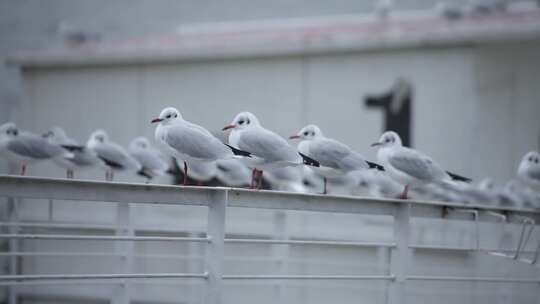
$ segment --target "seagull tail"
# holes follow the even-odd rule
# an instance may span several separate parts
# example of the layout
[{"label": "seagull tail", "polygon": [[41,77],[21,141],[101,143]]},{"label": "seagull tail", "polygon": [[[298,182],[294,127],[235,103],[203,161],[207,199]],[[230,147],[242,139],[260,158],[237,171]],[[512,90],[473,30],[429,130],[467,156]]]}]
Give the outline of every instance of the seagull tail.
[{"label": "seagull tail", "polygon": [[230,148],[235,156],[252,157],[252,154],[249,152],[238,149],[228,144],[225,144],[226,146]]},{"label": "seagull tail", "polygon": [[298,152],[298,153],[302,158],[304,164],[310,166],[316,167],[320,167],[320,163],[317,160],[313,159],[302,153]]},{"label": "seagull tail", "polygon": [[472,181],[472,179],[470,178],[464,177],[454,173],[447,171],[445,172],[450,176],[452,180],[457,181],[465,182],[467,183],[471,183]]},{"label": "seagull tail", "polygon": [[64,149],[70,152],[75,152],[73,151],[81,152],[83,151],[85,147],[84,146],[76,145],[71,145],[67,144],[65,145],[61,145]]},{"label": "seagull tail", "polygon": [[138,175],[145,177],[149,179],[151,179],[153,176],[150,171],[144,168],[143,168],[138,171],[137,172]]},{"label": "seagull tail", "polygon": [[368,165],[370,169],[375,169],[381,171],[385,171],[385,170],[384,166],[378,164],[373,162],[367,161],[366,162]]}]

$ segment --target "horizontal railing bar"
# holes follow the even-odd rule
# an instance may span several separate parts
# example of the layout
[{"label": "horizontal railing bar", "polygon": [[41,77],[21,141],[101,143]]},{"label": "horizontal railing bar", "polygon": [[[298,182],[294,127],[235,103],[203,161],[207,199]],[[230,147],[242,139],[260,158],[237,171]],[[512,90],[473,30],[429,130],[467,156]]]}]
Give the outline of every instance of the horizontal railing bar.
[{"label": "horizontal railing bar", "polygon": [[[420,245],[414,244],[416,245],[409,245],[409,248],[422,250],[445,251],[461,251],[468,252],[477,251],[485,253],[488,252],[503,252],[511,253],[515,252],[515,249],[508,249],[486,248],[481,248],[477,249],[473,247],[456,247],[440,245]],[[532,254],[536,252],[533,250],[523,250],[520,252],[527,254]]]},{"label": "horizontal railing bar", "polygon": [[[224,191],[229,192],[228,199],[228,206],[233,207],[272,209],[348,213],[356,213],[378,215],[393,215],[396,208],[399,204],[411,204],[411,216],[418,217],[441,218],[454,208],[463,208],[481,211],[494,211],[508,214],[508,222],[522,222],[521,216],[528,216],[540,222],[540,211],[531,209],[444,202],[402,200],[349,196],[337,196],[295,193],[277,191],[238,189],[218,187],[201,187],[142,184],[46,178],[13,176],[0,175],[0,196],[45,199],[136,203],[151,204],[196,205],[202,205],[206,206],[212,202],[216,194]],[[472,220],[470,215],[460,214],[456,214],[446,218]],[[480,216],[479,221],[494,221],[492,216]]]},{"label": "horizontal railing bar", "polygon": [[288,240],[266,239],[252,239],[244,238],[242,239],[236,238],[232,239],[225,239],[225,243],[243,243],[266,244],[272,244],[295,245],[313,245],[344,246],[367,247],[386,247],[391,248],[396,246],[395,243],[371,242],[340,241],[329,241],[307,240]]},{"label": "horizontal railing bar", "polygon": [[10,285],[10,283],[30,282],[36,282],[72,280],[99,280],[122,279],[152,279],[156,278],[161,279],[186,278],[200,278],[204,279],[208,278],[208,273],[140,273],[136,274],[44,274],[22,275],[0,275],[0,285]]},{"label": "horizontal railing bar", "polygon": [[49,234],[0,234],[0,239],[21,239],[44,240],[93,240],[116,241],[175,241],[198,242],[209,242],[212,240],[208,237],[175,237],[153,236],[110,236],[88,235],[71,235]]},{"label": "horizontal railing bar", "polygon": [[532,279],[510,278],[488,277],[475,277],[453,276],[407,276],[406,278],[407,280],[430,281],[454,281],[477,282],[493,282],[498,283],[496,282],[507,283],[531,283],[540,284],[540,279]]},{"label": "horizontal railing bar", "polygon": [[115,225],[111,224],[92,224],[80,223],[82,224],[74,223],[66,223],[44,222],[0,222],[0,227],[9,227],[32,228],[40,228],[63,229],[82,229],[105,230],[115,230],[125,228],[128,226]]},{"label": "horizontal railing bar", "polygon": [[200,187],[188,186],[162,185],[154,185],[135,183],[128,183],[65,179],[0,175],[0,196],[7,197],[38,199],[69,200],[107,202],[117,202],[151,204],[182,205],[199,205],[206,206],[211,203],[216,192],[227,191],[223,188],[214,188],[206,187],[203,191]]},{"label": "horizontal railing bar", "polygon": [[224,280],[277,280],[394,280],[396,276],[390,275],[223,275]]}]

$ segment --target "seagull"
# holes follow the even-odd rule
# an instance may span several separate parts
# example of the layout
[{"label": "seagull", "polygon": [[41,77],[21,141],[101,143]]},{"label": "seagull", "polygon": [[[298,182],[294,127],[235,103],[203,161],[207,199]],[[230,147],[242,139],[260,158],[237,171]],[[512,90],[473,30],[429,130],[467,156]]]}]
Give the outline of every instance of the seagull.
[{"label": "seagull", "polygon": [[518,179],[524,183],[531,188],[536,189],[540,189],[540,153],[536,151],[530,151],[524,155],[522,159],[518,168],[517,175]]},{"label": "seagull", "polygon": [[142,167],[137,173],[142,176],[147,178],[147,183],[149,183],[151,179],[155,177],[164,175],[169,168],[169,166],[163,155],[159,151],[152,147],[149,141],[146,137],[141,137],[136,138],[129,144],[128,151],[131,156],[140,163]]},{"label": "seagull", "polygon": [[450,182],[451,180],[466,182],[471,182],[470,179],[444,170],[433,159],[421,152],[407,147],[403,147],[399,135],[393,131],[388,131],[383,133],[378,142],[372,144],[372,147],[379,147],[377,154],[378,161],[383,165],[385,169],[392,178],[404,186],[404,190],[399,197],[406,200],[409,186],[419,186],[429,184],[438,184]]},{"label": "seagull", "polygon": [[14,123],[6,123],[0,127],[0,150],[5,157],[10,161],[21,165],[21,175],[25,175],[27,164],[36,161],[61,158],[74,158],[73,154],[67,151],[58,144],[50,142],[44,137],[29,132],[19,131]]},{"label": "seagull", "polygon": [[284,167],[282,168],[276,168],[267,170],[265,175],[265,179],[270,185],[272,189],[283,191],[289,191],[294,192],[303,193],[307,192],[303,184],[303,180],[302,167]]},{"label": "seagull", "polygon": [[[241,159],[253,170],[252,175],[252,188],[259,188],[261,183],[263,169],[264,170],[301,165],[311,160],[305,158],[283,138],[275,133],[261,126],[260,122],[255,115],[249,112],[241,112],[233,119],[232,123],[224,127],[222,130],[232,129],[228,141],[233,153],[247,156]],[[256,179],[258,179],[257,185],[254,184]]]},{"label": "seagull", "polygon": [[[216,173],[216,166],[215,161],[197,161],[191,160],[186,162],[190,170],[187,173],[189,178],[196,180],[198,186],[203,186],[205,182],[207,182],[211,180],[215,177]],[[176,159],[179,168],[184,161]]]},{"label": "seagull", "polygon": [[221,160],[216,160],[216,178],[222,183],[228,186],[233,187],[238,187],[247,186],[250,182],[250,176],[251,172],[249,168],[244,165],[239,159],[225,159]]},{"label": "seagull", "polygon": [[318,126],[311,124],[304,127],[296,134],[289,137],[291,139],[302,139],[298,145],[298,151],[303,154],[315,160],[319,163],[319,167],[314,167],[313,170],[323,176],[324,182],[324,187],[323,194],[327,194],[327,182],[328,178],[342,176],[354,171],[372,168],[377,168],[382,169],[382,167],[374,163],[367,161],[363,156],[356,152],[346,145],[336,140],[325,137]]},{"label": "seagull", "polygon": [[104,162],[107,168],[106,173],[106,180],[112,181],[114,177],[114,171],[117,170],[139,172],[142,168],[141,164],[137,160],[130,156],[126,150],[120,145],[109,140],[108,134],[103,130],[96,130],[91,134],[86,146],[95,152],[98,157]]},{"label": "seagull", "polygon": [[184,186],[187,182],[188,168],[188,162],[210,162],[222,159],[231,158],[234,156],[230,149],[203,127],[184,120],[177,108],[167,107],[161,111],[158,117],[153,119],[150,123],[158,123],[155,132],[155,139],[160,145],[166,149],[167,153],[176,158],[184,161]]},{"label": "seagull", "polygon": [[72,153],[74,157],[61,157],[52,159],[54,162],[61,167],[66,169],[66,178],[74,178],[74,173],[75,169],[89,168],[97,165],[104,166],[104,164],[102,160],[98,158],[95,152],[80,144],[73,139],[68,137],[63,129],[59,127],[53,127],[42,136],[51,142],[51,143],[60,145],[67,151]]}]

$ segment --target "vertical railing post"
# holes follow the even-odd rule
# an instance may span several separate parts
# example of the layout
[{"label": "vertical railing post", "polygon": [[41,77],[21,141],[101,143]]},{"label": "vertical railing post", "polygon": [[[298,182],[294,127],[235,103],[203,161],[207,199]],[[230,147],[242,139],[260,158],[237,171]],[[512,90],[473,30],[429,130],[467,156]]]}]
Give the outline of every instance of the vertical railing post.
[{"label": "vertical railing post", "polygon": [[390,266],[391,272],[395,276],[395,280],[390,284],[388,302],[392,304],[399,303],[405,303],[405,289],[407,272],[407,268],[411,260],[411,251],[409,247],[410,219],[410,204],[405,202],[400,202],[396,207],[394,216],[393,233],[396,246],[392,253]]},{"label": "vertical railing post", "polygon": [[[274,239],[281,240],[288,240],[289,236],[287,226],[287,216],[286,211],[282,210],[276,210],[274,213],[273,226],[273,230]],[[273,244],[272,247],[273,256],[276,260],[278,272],[277,274],[284,275],[288,274],[288,267],[289,245],[285,244]],[[287,297],[285,288],[283,280],[279,280],[274,287],[275,287],[275,303],[285,303]]]},{"label": "vertical railing post", "polygon": [[[13,224],[18,222],[19,218],[19,208],[20,198],[13,198],[9,197],[8,200],[8,209],[9,219],[10,225],[8,229],[10,234],[15,234],[19,233],[19,227]],[[19,275],[19,256],[13,254],[19,251],[19,240],[15,239],[10,239],[8,245],[9,243],[9,250],[11,254],[9,258],[9,275]],[[18,304],[18,297],[17,286],[9,286],[8,289],[8,304]]]},{"label": "vertical railing post", "polygon": [[207,282],[207,288],[204,302],[207,304],[218,304],[222,302],[222,281],[223,269],[224,247],[226,210],[228,199],[228,190],[214,190],[213,194],[213,198],[208,207],[207,235],[210,239],[210,241],[207,245],[205,267],[208,275]]},{"label": "vertical railing post", "polygon": [[[117,223],[118,227],[116,231],[116,235],[121,236],[134,236],[134,231],[131,219],[131,208],[130,203],[125,202],[117,203]],[[126,241],[124,242],[115,242],[115,251],[119,254],[121,261],[119,264],[120,272],[128,274],[133,271],[133,261],[134,241]],[[118,286],[113,301],[116,304],[129,304],[131,300],[131,287],[128,281],[123,281]]]}]

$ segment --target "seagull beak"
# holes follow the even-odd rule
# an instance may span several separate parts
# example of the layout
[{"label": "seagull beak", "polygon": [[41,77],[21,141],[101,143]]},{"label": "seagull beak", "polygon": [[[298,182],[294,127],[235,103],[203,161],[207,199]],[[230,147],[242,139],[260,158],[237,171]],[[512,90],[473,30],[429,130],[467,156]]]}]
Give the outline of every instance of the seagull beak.
[{"label": "seagull beak", "polygon": [[301,137],[298,135],[293,135],[288,138],[290,139],[297,139]]},{"label": "seagull beak", "polygon": [[235,124],[230,124],[222,128],[222,132],[223,131],[230,129],[235,128]]},{"label": "seagull beak", "polygon": [[160,122],[164,119],[159,118],[155,118],[151,120],[151,123],[155,123]]},{"label": "seagull beak", "polygon": [[371,147],[374,147],[382,145],[382,143],[378,142],[371,144]]}]

